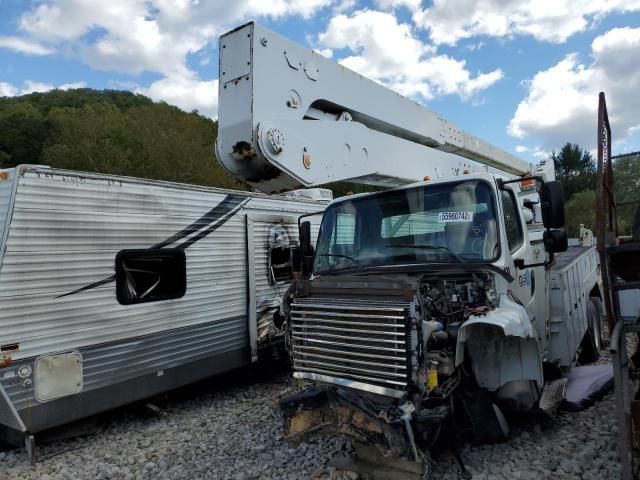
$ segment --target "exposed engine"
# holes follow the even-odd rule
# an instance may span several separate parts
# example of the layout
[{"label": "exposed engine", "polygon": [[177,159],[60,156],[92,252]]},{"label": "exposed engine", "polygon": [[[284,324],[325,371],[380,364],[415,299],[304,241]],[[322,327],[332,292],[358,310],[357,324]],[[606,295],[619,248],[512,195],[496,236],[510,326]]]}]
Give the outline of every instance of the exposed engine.
[{"label": "exposed engine", "polygon": [[439,397],[448,396],[458,383],[458,379],[452,376],[455,372],[455,353],[458,330],[470,316],[485,313],[494,307],[495,294],[490,276],[482,274],[439,277],[425,275],[420,280],[419,292],[422,305],[423,323],[422,321],[423,352],[422,363],[425,367],[425,393],[431,397]]},{"label": "exposed engine", "polygon": [[359,440],[374,443],[384,454],[420,461],[420,449],[429,448],[439,437],[441,431],[451,430],[454,406],[454,393],[465,378],[455,364],[458,330],[471,316],[485,314],[495,307],[496,295],[492,273],[479,272],[469,273],[436,272],[418,276],[407,274],[376,277],[374,281],[364,276],[324,276],[298,282],[290,289],[286,309],[289,348],[296,378],[319,382],[316,386],[282,399],[281,406],[287,420],[288,438],[294,438],[320,428],[334,428]]},{"label": "exposed engine", "polygon": [[436,278],[424,275],[420,280],[420,292],[425,310],[425,320],[433,320],[441,322],[445,326],[458,324],[474,313],[481,313],[494,306],[491,299],[495,294],[492,290],[492,283],[486,274],[475,274],[471,276],[442,277]]}]

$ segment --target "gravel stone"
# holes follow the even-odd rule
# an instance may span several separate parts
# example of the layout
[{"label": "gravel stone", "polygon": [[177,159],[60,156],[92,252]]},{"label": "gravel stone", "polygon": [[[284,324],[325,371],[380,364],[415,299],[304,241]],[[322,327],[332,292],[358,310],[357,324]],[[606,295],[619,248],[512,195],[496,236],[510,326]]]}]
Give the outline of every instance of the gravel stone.
[{"label": "gravel stone", "polygon": [[[109,414],[107,422],[96,432],[87,436],[38,445],[38,461],[35,467],[30,466],[24,448],[0,452],[0,479],[94,480],[99,479],[232,479],[241,480],[264,479],[363,479],[354,472],[337,472],[327,465],[331,457],[351,452],[353,448],[352,440],[340,435],[314,437],[298,444],[287,444],[276,399],[286,390],[296,386],[289,374],[280,372],[262,376],[257,380],[233,380],[231,385],[215,386],[224,383],[214,378],[211,389],[167,399],[163,405],[164,415],[150,416],[136,407],[129,407]],[[620,468],[616,454],[615,401],[611,393],[588,409],[575,413],[560,413],[552,422],[544,423],[529,421],[513,426],[509,441],[499,445],[464,446],[462,456],[474,480],[506,478],[519,480],[620,478]],[[434,456],[433,477],[442,480],[458,480],[460,471],[453,455],[446,451]]]}]

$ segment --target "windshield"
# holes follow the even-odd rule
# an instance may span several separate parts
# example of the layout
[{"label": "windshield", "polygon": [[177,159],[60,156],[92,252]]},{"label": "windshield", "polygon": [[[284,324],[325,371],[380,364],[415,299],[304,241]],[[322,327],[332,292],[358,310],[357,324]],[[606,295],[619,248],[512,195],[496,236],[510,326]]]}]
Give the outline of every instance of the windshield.
[{"label": "windshield", "polygon": [[314,274],[323,274],[351,268],[418,263],[493,262],[499,254],[494,197],[490,186],[487,182],[479,180],[469,180],[464,182],[428,185],[404,190],[391,191],[345,201],[329,207],[324,215],[319,235],[314,263]]}]

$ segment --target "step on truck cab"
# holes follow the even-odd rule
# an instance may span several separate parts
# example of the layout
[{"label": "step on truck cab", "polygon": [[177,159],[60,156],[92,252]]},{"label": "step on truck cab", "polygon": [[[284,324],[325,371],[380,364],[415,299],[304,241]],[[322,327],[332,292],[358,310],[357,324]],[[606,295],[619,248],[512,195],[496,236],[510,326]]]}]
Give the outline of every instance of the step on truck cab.
[{"label": "step on truck cab", "polygon": [[290,438],[327,428],[347,433],[410,465],[407,471],[418,471],[435,440],[450,435],[462,421],[480,442],[503,441],[508,429],[502,411],[532,411],[544,400],[545,384],[575,362],[578,355],[594,358],[598,349],[579,348],[594,343],[599,331],[599,278],[594,247],[567,249],[562,186],[555,179],[552,163],[532,165],[465,132],[424,107],[252,22],[220,37],[220,69],[218,158],[227,170],[257,189],[272,192],[342,180],[393,187],[388,191],[342,197],[333,201],[324,212],[315,249],[311,247],[310,224],[300,219],[301,277],[289,287],[282,305],[295,377],[313,382],[313,386],[281,401]]}]

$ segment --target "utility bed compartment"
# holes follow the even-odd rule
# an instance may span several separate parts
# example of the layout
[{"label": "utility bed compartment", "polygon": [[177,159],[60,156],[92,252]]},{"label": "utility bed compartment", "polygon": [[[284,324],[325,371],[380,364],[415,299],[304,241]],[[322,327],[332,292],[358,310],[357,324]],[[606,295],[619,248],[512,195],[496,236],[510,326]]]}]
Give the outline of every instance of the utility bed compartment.
[{"label": "utility bed compartment", "polygon": [[587,306],[591,292],[600,282],[598,274],[599,268],[598,254],[595,246],[572,246],[565,252],[556,255],[555,262],[550,271],[550,322],[549,361],[559,361],[559,366],[567,367],[575,361],[571,352],[575,352],[587,329]]}]

